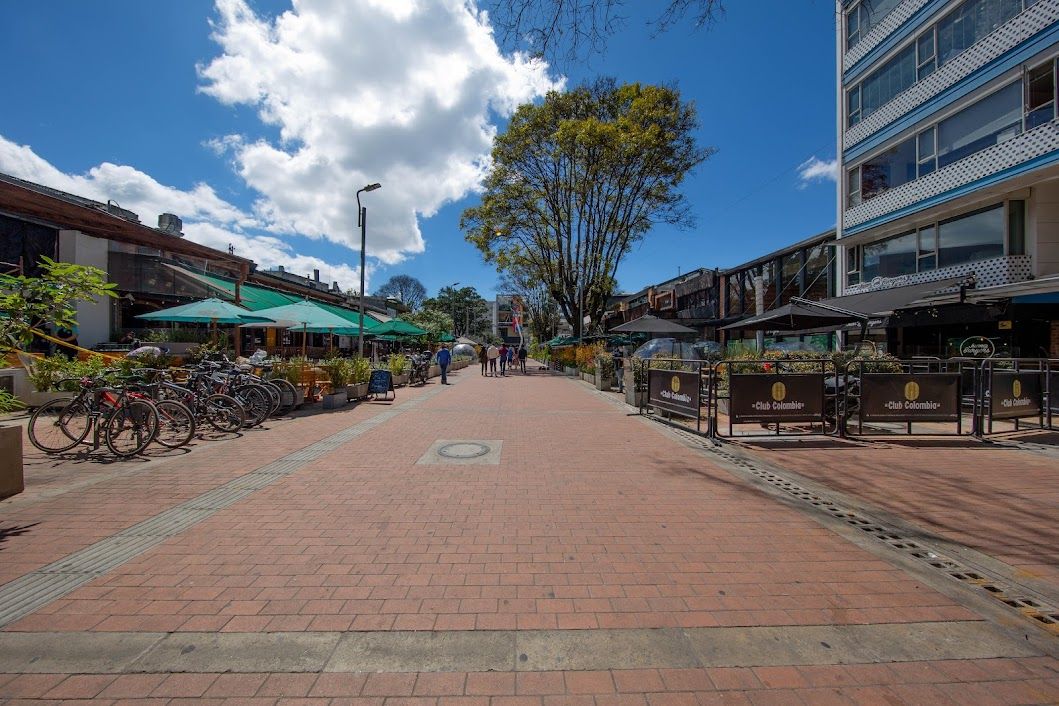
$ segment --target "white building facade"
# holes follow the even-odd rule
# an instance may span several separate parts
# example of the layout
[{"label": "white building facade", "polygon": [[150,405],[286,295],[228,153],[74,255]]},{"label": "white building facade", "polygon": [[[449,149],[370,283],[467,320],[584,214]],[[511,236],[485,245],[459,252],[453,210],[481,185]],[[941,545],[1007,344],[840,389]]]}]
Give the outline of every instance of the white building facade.
[{"label": "white building facade", "polygon": [[[1059,0],[838,0],[839,26],[837,34],[839,185],[838,202],[839,284],[845,294],[964,276],[974,279],[973,290],[950,287],[892,316],[885,330],[875,332],[895,353],[933,355],[953,354],[953,342],[972,335],[993,338],[1000,350],[1024,356],[1059,355],[1059,125],[1056,94],[1059,53]],[[933,308],[933,317],[921,317],[917,326],[911,309]]]}]

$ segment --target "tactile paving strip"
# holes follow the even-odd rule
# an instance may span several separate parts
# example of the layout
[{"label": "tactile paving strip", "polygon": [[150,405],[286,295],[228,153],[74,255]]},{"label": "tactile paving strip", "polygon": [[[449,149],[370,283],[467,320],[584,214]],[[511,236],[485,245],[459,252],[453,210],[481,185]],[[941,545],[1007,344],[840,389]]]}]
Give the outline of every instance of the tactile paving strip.
[{"label": "tactile paving strip", "polygon": [[0,587],[0,628],[33,612],[114,568],[142,554],[155,546],[283,478],[292,474],[307,464],[439,393],[444,388],[438,387],[396,406],[241,476],[172,508],[168,509],[101,541],[40,568]]}]

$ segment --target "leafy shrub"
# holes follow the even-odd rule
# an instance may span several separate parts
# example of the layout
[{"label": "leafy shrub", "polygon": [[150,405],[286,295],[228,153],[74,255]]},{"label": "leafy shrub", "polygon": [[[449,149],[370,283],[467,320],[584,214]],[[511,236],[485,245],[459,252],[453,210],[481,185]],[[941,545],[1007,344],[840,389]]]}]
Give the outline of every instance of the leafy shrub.
[{"label": "leafy shrub", "polygon": [[347,386],[350,382],[351,378],[351,367],[349,359],[343,358],[329,358],[318,366],[325,371],[329,378],[332,386],[332,390],[336,391]]},{"label": "leafy shrub", "polygon": [[350,361],[350,376],[352,384],[362,384],[369,382],[371,371],[371,362],[367,357],[355,356]]},{"label": "leafy shrub", "polygon": [[589,344],[578,345],[575,349],[575,355],[576,367],[582,372],[592,374],[596,373],[596,364],[597,358],[605,353],[605,346],[601,343]]},{"label": "leafy shrub", "polygon": [[392,375],[397,376],[406,373],[409,367],[409,361],[408,357],[402,354],[397,353],[389,356],[388,366]]},{"label": "leafy shrub", "polygon": [[[94,355],[83,361],[58,355],[52,355],[36,360],[31,370],[27,370],[28,376],[38,392],[45,392],[57,389],[58,381],[65,378],[74,378],[91,377],[101,374],[107,367],[107,360],[102,355]],[[61,389],[70,390],[76,388],[73,383],[61,385]]]},{"label": "leafy shrub", "polygon": [[5,414],[19,410],[24,408],[26,406],[11,393],[4,389],[0,389],[0,414]]}]

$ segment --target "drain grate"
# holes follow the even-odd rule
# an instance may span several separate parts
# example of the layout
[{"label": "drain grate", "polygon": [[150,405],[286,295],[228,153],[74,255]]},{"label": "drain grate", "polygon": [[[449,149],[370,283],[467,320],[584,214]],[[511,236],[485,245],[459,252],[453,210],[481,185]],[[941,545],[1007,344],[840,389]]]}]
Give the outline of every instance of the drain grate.
[{"label": "drain grate", "polygon": [[791,480],[751,462],[743,456],[713,444],[692,433],[667,427],[674,434],[692,443],[704,451],[746,471],[790,495],[824,511],[886,544],[968,586],[984,592],[1025,617],[1030,618],[1053,634],[1059,636],[1059,607],[1027,595],[1025,589],[997,575],[986,576],[984,570],[972,567],[923,545],[908,536],[901,530],[864,516],[857,511],[821,497]]},{"label": "drain grate", "polygon": [[441,391],[439,387],[420,396],[354,425],[206,492],[179,505],[166,510],[101,541],[40,568],[0,587],[0,628],[30,614],[101,575],[131,560],[168,539],[181,533],[226,508],[289,475],[348,441],[365,433]]}]

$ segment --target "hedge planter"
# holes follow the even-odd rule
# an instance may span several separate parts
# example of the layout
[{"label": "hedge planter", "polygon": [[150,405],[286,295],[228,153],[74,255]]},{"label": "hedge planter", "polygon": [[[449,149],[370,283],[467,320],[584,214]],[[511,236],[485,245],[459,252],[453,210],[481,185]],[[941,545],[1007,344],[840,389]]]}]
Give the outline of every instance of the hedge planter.
[{"label": "hedge planter", "polygon": [[0,499],[21,493],[24,489],[22,441],[22,430],[20,426],[0,426]]},{"label": "hedge planter", "polygon": [[625,391],[625,400],[627,404],[637,407],[645,406],[647,401],[647,391],[637,391],[633,385],[627,385]]},{"label": "hedge planter", "polygon": [[343,406],[348,402],[346,389],[329,394],[323,395],[323,409],[336,409]]},{"label": "hedge planter", "polygon": [[306,393],[306,388],[301,386],[295,385],[295,391],[294,408],[299,408],[305,403]]},{"label": "hedge planter", "polygon": [[368,393],[368,383],[362,383],[354,384],[347,386],[346,391],[348,400],[354,400],[366,397]]},{"label": "hedge planter", "polygon": [[394,386],[400,386],[407,385],[409,380],[409,376],[406,372],[406,374],[394,375],[393,380]]},{"label": "hedge planter", "polygon": [[613,376],[605,376],[601,373],[597,372],[594,382],[597,389],[603,391],[609,391],[617,384]]},{"label": "hedge planter", "polygon": [[428,375],[429,378],[439,377],[441,374],[441,369],[439,365],[433,364],[435,365],[430,365]]}]

